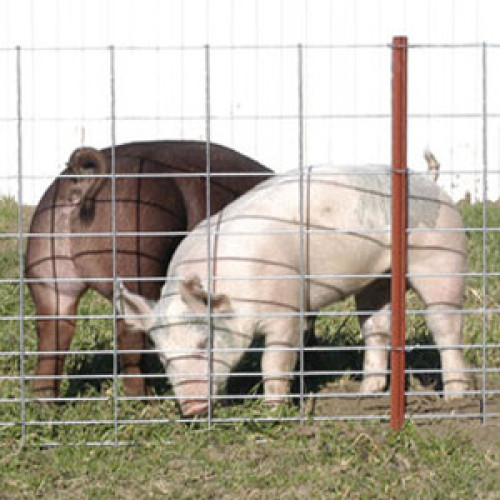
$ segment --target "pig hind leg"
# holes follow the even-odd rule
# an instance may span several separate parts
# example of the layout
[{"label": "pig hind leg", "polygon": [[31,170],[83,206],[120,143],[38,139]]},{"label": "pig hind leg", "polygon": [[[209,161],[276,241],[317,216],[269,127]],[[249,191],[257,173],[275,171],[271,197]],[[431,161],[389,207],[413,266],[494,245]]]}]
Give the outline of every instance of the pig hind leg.
[{"label": "pig hind leg", "polygon": [[387,347],[389,343],[390,331],[390,279],[377,279],[360,292],[355,298],[357,310],[360,314],[358,317],[365,344],[363,367],[363,381],[359,392],[368,393],[379,392],[385,390],[387,383],[388,352]]},{"label": "pig hind leg", "polygon": [[69,348],[75,331],[75,318],[65,318],[76,314],[78,301],[85,289],[82,285],[82,289],[71,293],[62,293],[56,288],[49,287],[43,284],[31,284],[30,289],[36,308],[36,316],[62,316],[56,319],[38,319],[36,323],[38,336],[38,349],[39,353],[35,372],[36,378],[32,380],[31,387],[35,397],[59,397],[60,377],[63,371],[66,352]]}]

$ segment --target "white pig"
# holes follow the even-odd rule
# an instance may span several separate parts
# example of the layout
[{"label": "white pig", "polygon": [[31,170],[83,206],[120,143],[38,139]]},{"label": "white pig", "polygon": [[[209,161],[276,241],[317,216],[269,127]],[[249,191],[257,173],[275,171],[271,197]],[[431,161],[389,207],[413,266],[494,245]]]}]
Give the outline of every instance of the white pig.
[{"label": "white pig", "polygon": [[[201,415],[207,411],[209,394],[222,392],[229,375],[255,336],[262,335],[265,341],[262,363],[265,399],[272,404],[286,400],[300,342],[300,309],[313,313],[350,295],[355,295],[358,311],[368,311],[359,318],[367,349],[365,353],[362,392],[373,392],[385,389],[387,361],[390,324],[390,279],[381,277],[391,269],[391,170],[385,167],[345,168],[323,166],[304,169],[301,175],[296,171],[266,181],[236,200],[210,219],[199,224],[180,244],[171,262],[160,301],[153,307],[142,298],[122,288],[117,306],[122,313],[135,315],[127,319],[129,326],[147,330],[157,348],[185,416]],[[423,175],[411,174],[409,178],[408,226],[412,229],[408,237],[408,286],[420,296],[427,310],[426,319],[441,355],[445,398],[453,398],[469,386],[462,350],[456,346],[462,344],[462,307],[466,266],[466,243],[460,215],[450,199],[438,186]],[[208,384],[209,362],[211,363],[212,385]]]}]

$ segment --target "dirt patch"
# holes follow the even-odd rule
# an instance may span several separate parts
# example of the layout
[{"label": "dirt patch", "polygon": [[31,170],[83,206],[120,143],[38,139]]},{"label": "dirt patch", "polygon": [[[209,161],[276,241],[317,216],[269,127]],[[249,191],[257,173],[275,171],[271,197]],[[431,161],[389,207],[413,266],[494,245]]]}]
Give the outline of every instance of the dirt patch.
[{"label": "dirt patch", "polygon": [[[457,432],[467,435],[475,446],[486,453],[500,452],[500,392],[488,395],[483,399],[481,394],[470,395],[447,402],[440,395],[431,394],[434,388],[421,386],[417,383],[407,389],[406,414],[417,426],[429,428],[431,432],[441,435]],[[314,404],[309,403],[315,417],[329,417],[345,419],[377,419],[381,418],[390,420],[390,393],[374,396],[359,396],[360,382],[352,379],[340,379],[342,380],[327,383],[314,397]],[[500,391],[500,380],[488,380],[488,389],[492,391]]]}]

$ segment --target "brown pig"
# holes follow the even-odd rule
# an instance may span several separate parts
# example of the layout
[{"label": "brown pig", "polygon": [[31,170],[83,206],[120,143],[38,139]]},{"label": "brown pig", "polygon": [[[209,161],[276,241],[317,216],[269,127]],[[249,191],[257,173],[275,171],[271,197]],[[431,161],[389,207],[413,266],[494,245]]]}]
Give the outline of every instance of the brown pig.
[{"label": "brown pig", "polygon": [[[101,150],[82,148],[73,153],[65,170],[49,187],[38,204],[32,220],[28,242],[25,271],[38,316],[39,355],[32,387],[37,397],[57,397],[64,364],[65,352],[69,349],[75,328],[75,316],[79,301],[85,291],[91,287],[110,300],[113,293],[112,182],[109,177],[91,177],[96,174],[110,174],[112,157],[115,163],[115,173],[132,175],[115,180],[116,206],[116,230],[128,234],[116,237],[116,276],[130,278],[127,283],[131,290],[149,299],[158,299],[166,269],[174,250],[185,234],[207,215],[207,192],[206,183],[207,151],[205,142],[189,141],[160,141],[131,143]],[[214,213],[270,175],[271,171],[250,158],[223,146],[210,144],[210,213]],[[145,348],[144,334],[125,330],[123,321],[119,321],[117,341],[119,350],[141,350]],[[131,352],[120,355],[121,369],[128,376],[141,374],[141,353]],[[124,378],[125,393],[134,397],[146,393],[145,379],[139,376]],[[137,282],[134,277],[144,278]]]}]

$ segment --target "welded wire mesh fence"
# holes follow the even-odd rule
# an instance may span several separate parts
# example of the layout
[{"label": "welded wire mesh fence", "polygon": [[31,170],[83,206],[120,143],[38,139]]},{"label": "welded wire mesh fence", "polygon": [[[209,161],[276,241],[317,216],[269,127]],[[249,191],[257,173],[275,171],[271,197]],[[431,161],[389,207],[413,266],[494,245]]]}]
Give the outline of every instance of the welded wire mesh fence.
[{"label": "welded wire mesh fence", "polygon": [[[298,46],[119,47],[59,49],[2,49],[4,115],[0,117],[7,169],[1,172],[9,196],[2,199],[1,274],[0,424],[6,441],[117,443],[159,435],[168,440],[176,426],[199,411],[198,422],[209,427],[218,423],[326,420],[388,420],[389,366],[383,361],[390,350],[384,321],[391,314],[386,304],[390,265],[372,247],[386,248],[391,228],[386,216],[390,201],[390,45]],[[410,418],[497,418],[500,414],[500,363],[498,227],[500,102],[493,91],[500,76],[498,45],[409,46],[409,166],[421,174],[409,174],[410,187],[424,184],[409,221],[409,240],[465,240],[468,267],[449,269],[450,256],[437,267],[409,268],[407,280],[432,283],[442,300],[436,310],[420,289],[407,293],[406,410]],[[427,323],[438,329],[448,318],[463,324],[463,338],[443,335],[442,350],[465,353],[466,367],[443,366]],[[168,316],[143,301],[132,311],[119,310],[125,287],[150,299],[158,299],[169,260],[182,238],[190,238],[176,252],[162,300]],[[457,203],[464,225],[448,224],[432,199],[441,188]],[[193,283],[181,301],[179,263],[191,251],[202,284]],[[441,162],[437,184],[425,184],[426,166],[417,157],[429,146]],[[74,147],[106,147],[102,157],[82,156],[60,174]],[[450,385],[448,395],[463,397],[445,401],[447,374],[468,380],[467,385]],[[463,286],[464,304],[454,302],[446,292]],[[222,207],[261,181],[243,203]],[[333,164],[343,166],[320,175],[308,166]],[[331,189],[331,204],[322,206],[319,185]],[[330,210],[333,223],[322,225],[313,218]],[[222,214],[193,232],[195,224],[211,213]],[[151,327],[154,318],[152,346],[137,327]],[[35,204],[50,184],[50,189],[29,227]],[[372,328],[364,343],[358,322]],[[438,259],[444,248],[437,245],[427,259]],[[368,350],[374,365],[362,368]],[[92,197],[86,198],[87,188],[99,184]],[[179,309],[179,303],[193,305],[188,312]],[[123,318],[136,323],[125,331]],[[378,312],[374,328],[369,312]]]}]

